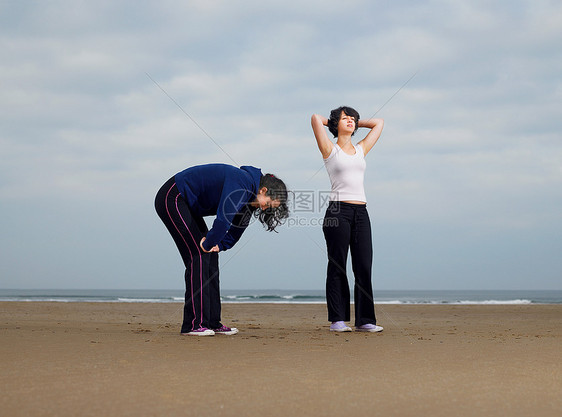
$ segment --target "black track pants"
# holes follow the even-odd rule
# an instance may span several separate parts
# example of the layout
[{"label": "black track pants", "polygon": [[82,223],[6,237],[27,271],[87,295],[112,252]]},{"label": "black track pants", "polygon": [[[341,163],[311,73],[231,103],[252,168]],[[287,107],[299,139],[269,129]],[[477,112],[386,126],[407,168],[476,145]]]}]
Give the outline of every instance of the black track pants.
[{"label": "black track pants", "polygon": [[183,333],[203,327],[210,328],[217,328],[221,326],[221,308],[219,282],[218,253],[205,253],[198,244],[208,231],[207,227],[202,217],[194,216],[176,186],[174,178],[170,178],[161,188],[156,195],[155,204],[156,210],[172,237],[179,251],[185,266],[185,284],[186,288],[183,321],[181,332]]},{"label": "black track pants", "polygon": [[351,251],[352,268],[355,279],[354,293],[355,313],[355,325],[359,326],[370,323],[376,324],[371,280],[373,255],[370,219],[365,205],[354,204],[339,202],[330,202],[324,219],[323,230],[327,246],[328,260],[326,290],[329,321],[350,321],[350,291],[346,273],[347,255]]}]

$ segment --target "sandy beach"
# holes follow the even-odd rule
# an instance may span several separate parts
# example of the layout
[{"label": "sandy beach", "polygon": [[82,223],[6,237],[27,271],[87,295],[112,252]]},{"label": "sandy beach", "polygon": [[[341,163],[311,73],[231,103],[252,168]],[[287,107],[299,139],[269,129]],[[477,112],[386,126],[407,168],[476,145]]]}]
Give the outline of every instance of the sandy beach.
[{"label": "sandy beach", "polygon": [[186,337],[179,334],[182,304],[176,303],[81,303],[1,302],[0,307],[2,314],[0,352],[2,391],[0,406],[3,416],[340,416],[562,416],[562,305],[473,306],[453,305],[377,305],[378,323],[386,328],[381,334],[329,333],[324,304],[223,304],[223,323],[241,329],[236,336]]}]

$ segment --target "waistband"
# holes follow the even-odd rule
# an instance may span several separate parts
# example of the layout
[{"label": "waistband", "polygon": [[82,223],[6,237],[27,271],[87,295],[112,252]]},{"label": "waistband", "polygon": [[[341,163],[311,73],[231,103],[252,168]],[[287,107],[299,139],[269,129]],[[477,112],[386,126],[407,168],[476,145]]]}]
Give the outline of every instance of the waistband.
[{"label": "waistband", "polygon": [[343,207],[347,208],[358,209],[366,209],[367,205],[368,204],[357,204],[344,202],[338,201],[330,201],[329,203],[329,207],[338,207],[343,208]]}]

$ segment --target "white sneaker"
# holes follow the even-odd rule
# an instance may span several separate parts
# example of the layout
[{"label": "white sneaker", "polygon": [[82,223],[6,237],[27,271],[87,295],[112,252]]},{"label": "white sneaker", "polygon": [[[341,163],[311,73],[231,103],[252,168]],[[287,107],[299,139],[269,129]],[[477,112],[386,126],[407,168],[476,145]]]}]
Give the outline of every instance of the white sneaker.
[{"label": "white sneaker", "polygon": [[356,331],[361,332],[379,332],[383,331],[383,327],[368,323],[370,324],[367,324],[359,326],[356,327]]},{"label": "white sneaker", "polygon": [[330,331],[339,332],[350,332],[353,330],[344,323],[346,322],[340,321],[335,321],[337,322],[333,322],[330,326]]}]

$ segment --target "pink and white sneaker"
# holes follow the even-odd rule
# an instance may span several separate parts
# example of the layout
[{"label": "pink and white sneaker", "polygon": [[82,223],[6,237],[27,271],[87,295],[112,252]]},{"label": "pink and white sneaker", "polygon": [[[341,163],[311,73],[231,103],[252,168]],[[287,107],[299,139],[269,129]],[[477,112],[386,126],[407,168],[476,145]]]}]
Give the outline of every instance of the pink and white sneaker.
[{"label": "pink and white sneaker", "polygon": [[214,333],[218,335],[220,334],[225,335],[233,335],[238,333],[238,329],[233,327],[234,328],[230,328],[226,326],[223,325],[219,328],[213,329]]},{"label": "pink and white sneaker", "polygon": [[212,330],[204,327],[200,327],[200,328],[192,330],[192,331],[185,333],[181,333],[182,335],[195,336],[212,336],[216,333]]}]

